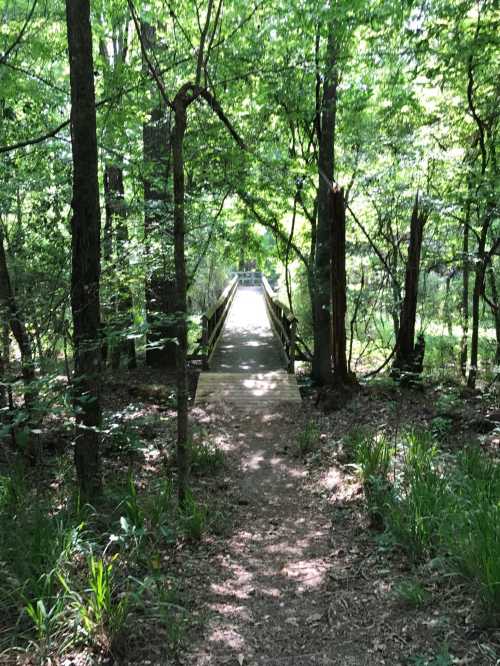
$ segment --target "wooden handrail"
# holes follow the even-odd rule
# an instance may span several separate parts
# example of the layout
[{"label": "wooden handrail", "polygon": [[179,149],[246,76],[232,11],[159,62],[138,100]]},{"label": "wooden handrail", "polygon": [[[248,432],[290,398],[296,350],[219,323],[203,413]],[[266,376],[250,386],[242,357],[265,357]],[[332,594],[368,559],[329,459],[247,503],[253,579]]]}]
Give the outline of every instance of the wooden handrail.
[{"label": "wooden handrail", "polygon": [[291,310],[279,300],[266,278],[262,275],[262,282],[266,305],[272,327],[281,344],[281,349],[284,354],[287,365],[287,369],[290,374],[294,373],[294,368],[296,349],[297,319]]},{"label": "wooden handrail", "polygon": [[202,316],[202,341],[201,339],[202,351],[203,369],[208,371],[210,362],[219,340],[225,320],[233,301],[238,284],[238,276],[236,275],[226,287],[215,304],[206,311]]}]

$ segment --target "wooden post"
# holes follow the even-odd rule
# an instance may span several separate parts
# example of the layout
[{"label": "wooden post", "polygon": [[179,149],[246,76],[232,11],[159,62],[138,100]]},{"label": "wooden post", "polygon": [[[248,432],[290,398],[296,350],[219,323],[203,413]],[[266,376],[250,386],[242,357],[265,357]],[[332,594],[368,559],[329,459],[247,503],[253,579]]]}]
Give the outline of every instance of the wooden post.
[{"label": "wooden post", "polygon": [[208,319],[205,314],[202,317],[202,345],[203,355],[202,366],[204,371],[209,370],[209,365],[208,358],[209,354],[208,345],[209,338],[208,325]]},{"label": "wooden post", "polygon": [[296,335],[297,321],[295,318],[291,320],[290,333],[289,360],[288,371],[289,374],[294,374],[295,366],[294,368],[295,360],[295,355]]}]

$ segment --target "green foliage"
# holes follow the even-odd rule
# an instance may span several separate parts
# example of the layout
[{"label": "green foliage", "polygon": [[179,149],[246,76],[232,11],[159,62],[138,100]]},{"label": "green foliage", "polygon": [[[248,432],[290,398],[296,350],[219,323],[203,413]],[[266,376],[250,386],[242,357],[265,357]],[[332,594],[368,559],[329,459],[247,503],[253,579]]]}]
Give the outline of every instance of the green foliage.
[{"label": "green foliage", "polygon": [[420,655],[416,655],[410,658],[410,662],[408,662],[414,666],[450,666],[454,663],[453,658],[450,656],[447,645],[443,645],[439,653],[434,656],[430,657],[425,657]]},{"label": "green foliage", "polygon": [[[472,582],[488,618],[496,622],[500,616],[500,561],[498,555],[500,551],[500,467],[477,448],[467,448],[459,456],[455,464],[443,465],[431,434],[416,431],[406,434],[402,465],[397,471],[395,481],[390,488],[387,483],[376,486],[376,498],[369,507],[373,512],[373,504],[393,538],[402,546],[414,562],[433,557],[441,558],[447,570],[460,575]],[[407,584],[397,593],[409,603],[419,604],[418,586]],[[366,444],[361,444],[361,450],[366,450]],[[376,466],[371,461],[369,469]]]},{"label": "green foliage", "polygon": [[355,449],[355,456],[360,477],[364,484],[370,483],[375,479],[386,480],[390,469],[393,452],[389,441],[382,435],[372,435],[361,432],[353,434],[353,443],[352,445]]},{"label": "green foliage", "polygon": [[395,589],[396,596],[406,605],[412,608],[419,608],[424,606],[430,601],[430,593],[424,588],[420,582],[416,580],[409,579],[400,582]]},{"label": "green foliage", "polygon": [[207,523],[208,513],[207,507],[196,500],[190,491],[188,492],[183,503],[179,508],[178,513],[179,516],[180,528],[186,539],[193,542],[200,542]]},{"label": "green foliage", "polygon": [[303,456],[309,454],[318,446],[320,434],[320,431],[316,423],[312,419],[307,422],[302,430],[298,433],[297,440],[297,456]]},{"label": "green foliage", "polygon": [[442,442],[446,441],[452,431],[453,423],[449,418],[437,416],[432,421],[430,425],[432,434],[437,441]]},{"label": "green foliage", "polygon": [[386,519],[389,528],[404,547],[411,558],[417,560],[432,555],[440,539],[441,518],[449,505],[449,495],[447,491],[447,482],[439,470],[437,464],[437,451],[432,439],[427,433],[413,432],[406,435],[405,451],[401,479],[389,503]]},{"label": "green foliage", "polygon": [[190,452],[191,468],[193,473],[200,476],[217,473],[224,465],[225,460],[223,451],[214,442],[207,440],[203,440],[198,442],[193,442],[190,446]]}]

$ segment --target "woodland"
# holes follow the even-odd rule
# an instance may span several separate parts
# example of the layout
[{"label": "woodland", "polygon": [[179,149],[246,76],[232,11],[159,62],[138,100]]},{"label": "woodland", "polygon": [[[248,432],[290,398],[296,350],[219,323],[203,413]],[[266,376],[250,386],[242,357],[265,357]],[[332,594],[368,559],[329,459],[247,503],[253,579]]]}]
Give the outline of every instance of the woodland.
[{"label": "woodland", "polygon": [[[435,666],[500,664],[500,174],[498,164],[500,105],[500,6],[491,0],[0,0],[0,664],[406,664]],[[233,277],[260,273],[272,284],[274,302],[297,323],[295,347],[288,347],[303,403],[256,407],[239,412],[223,401],[214,409],[193,405],[198,379],[207,364],[206,316]]]}]

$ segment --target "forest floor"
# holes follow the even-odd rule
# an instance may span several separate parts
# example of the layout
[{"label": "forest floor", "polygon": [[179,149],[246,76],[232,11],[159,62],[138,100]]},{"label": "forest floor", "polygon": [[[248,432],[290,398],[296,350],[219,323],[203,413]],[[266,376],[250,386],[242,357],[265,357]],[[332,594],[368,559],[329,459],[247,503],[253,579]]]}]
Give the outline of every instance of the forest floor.
[{"label": "forest floor", "polygon": [[[207,412],[196,410],[194,420],[204,425],[207,434],[226,452],[226,466],[220,490],[233,508],[230,524],[223,535],[207,537],[191,557],[184,584],[191,590],[195,621],[186,637],[187,652],[181,653],[180,663],[200,666],[222,664],[344,665],[451,664],[500,664],[500,632],[480,627],[478,610],[460,580],[445,578],[429,566],[412,567],[405,555],[369,526],[361,486],[341,444],[354,425],[394,431],[412,426],[430,427],[437,392],[401,391],[386,382],[380,390],[365,390],[344,408],[328,416],[320,415],[306,399],[302,409],[283,404],[281,409],[248,414],[220,404]],[[428,593],[426,602],[413,609],[397,595],[398,585],[418,577]],[[300,433],[306,433],[312,421],[319,438],[310,451],[300,456]],[[499,447],[498,433],[492,433],[486,445]],[[472,424],[483,417],[473,411],[464,423]],[[461,432],[460,440],[473,434]]]},{"label": "forest floor", "polygon": [[[181,535],[169,543],[146,533],[146,546],[132,561],[125,552],[113,564],[124,585],[120,595],[127,594],[128,580],[162,581],[163,590],[176,589],[166,602],[174,611],[166,616],[147,606],[149,597],[142,597],[141,606],[131,614],[126,632],[115,645],[52,654],[50,663],[74,666],[97,664],[176,664],[184,666],[337,665],[377,665],[449,666],[456,663],[478,666],[500,665],[500,629],[485,624],[475,594],[462,579],[445,573],[433,560],[414,565],[400,547],[384,533],[371,528],[362,486],[345,443],[354,429],[366,428],[395,438],[408,427],[437,431],[442,451],[451,456],[473,440],[500,459],[500,404],[498,394],[467,393],[455,383],[426,383],[420,390],[402,389],[383,377],[364,387],[343,407],[326,415],[315,407],[315,392],[302,382],[303,403],[250,412],[222,404],[192,408],[193,446],[204,445],[222,453],[215,464],[202,460],[193,470],[192,493],[204,511],[202,536],[194,539]],[[127,487],[127,476],[133,473],[138,503],[146,512],[162,479],[174,476],[175,412],[173,408],[173,379],[143,368],[107,376],[105,421],[134,436],[123,449],[120,438],[106,437],[103,450],[106,493],[110,495],[117,483]],[[36,473],[40,485],[55,487],[52,476],[65,456],[71,471],[71,447],[47,449],[43,465]],[[105,507],[99,511],[103,544],[116,528],[123,501],[107,516]],[[412,602],[411,595],[402,593],[416,581],[425,593]],[[4,663],[41,664],[29,648],[26,660],[17,658]],[[191,395],[195,395],[196,373],[191,374]]]}]

